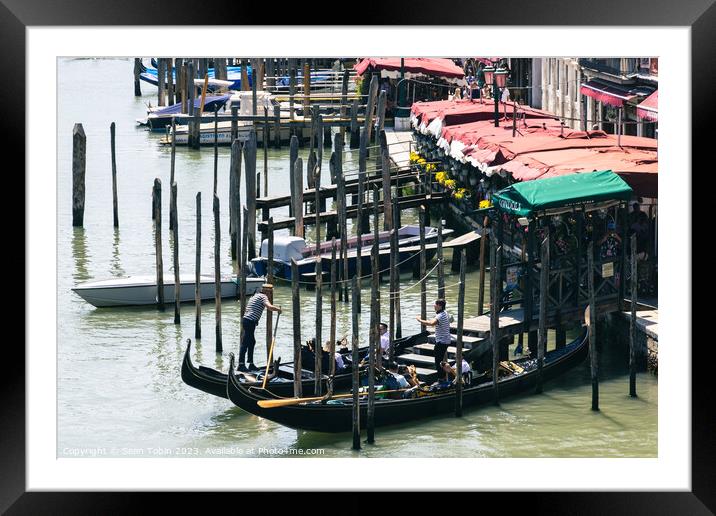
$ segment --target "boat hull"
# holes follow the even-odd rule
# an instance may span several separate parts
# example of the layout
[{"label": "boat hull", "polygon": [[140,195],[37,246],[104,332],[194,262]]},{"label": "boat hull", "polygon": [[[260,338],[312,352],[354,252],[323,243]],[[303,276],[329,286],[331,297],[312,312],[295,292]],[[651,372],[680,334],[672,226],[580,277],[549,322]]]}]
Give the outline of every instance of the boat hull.
[{"label": "boat hull", "polygon": [[[99,285],[85,286],[80,285],[71,289],[86,301],[96,307],[144,306],[157,304],[157,287],[155,282],[149,283],[145,282],[140,284],[116,285],[103,286]],[[180,302],[193,302],[195,298],[195,281],[182,281],[180,283]],[[237,297],[237,283],[232,279],[222,279],[221,284],[221,298]],[[210,300],[215,299],[215,285],[213,281],[201,281],[200,286],[200,295],[202,300]],[[256,290],[260,289],[265,280],[264,278],[247,278],[247,293],[253,294]],[[173,277],[171,283],[164,285],[164,299],[167,304],[173,303],[175,298],[175,291]]]},{"label": "boat hull", "polygon": [[[264,409],[257,405],[257,401],[276,398],[259,388],[240,385],[233,374],[229,376],[227,386],[227,392],[229,399],[243,410],[291,428],[328,433],[347,432],[352,431],[352,405],[350,401],[338,404],[325,404],[315,403]],[[444,393],[412,399],[388,400],[376,400],[374,408],[374,423],[376,427],[403,423],[443,413],[454,412],[456,400],[454,389]],[[561,350],[562,355],[550,361],[546,361],[543,370],[543,381],[556,377],[584,360],[588,350],[586,335]],[[534,388],[537,380],[536,367],[522,374],[502,378],[498,383],[499,397],[503,398]],[[491,381],[463,389],[462,407],[467,408],[492,403],[494,399],[494,389]],[[360,418],[362,423],[367,417],[367,402],[363,400],[360,404]],[[526,364],[530,360],[535,363],[536,359],[525,359],[522,363]]]}]

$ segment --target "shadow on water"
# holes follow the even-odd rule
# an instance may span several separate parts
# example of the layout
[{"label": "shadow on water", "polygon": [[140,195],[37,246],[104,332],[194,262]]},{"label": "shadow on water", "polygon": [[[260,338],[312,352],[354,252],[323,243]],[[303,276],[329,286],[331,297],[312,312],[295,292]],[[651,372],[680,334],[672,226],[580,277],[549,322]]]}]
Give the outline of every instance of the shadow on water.
[{"label": "shadow on water", "polygon": [[75,269],[73,277],[76,282],[80,282],[87,281],[90,277],[87,267],[90,256],[87,251],[87,244],[85,230],[81,227],[73,227],[72,244],[71,242],[72,254],[75,264]]}]

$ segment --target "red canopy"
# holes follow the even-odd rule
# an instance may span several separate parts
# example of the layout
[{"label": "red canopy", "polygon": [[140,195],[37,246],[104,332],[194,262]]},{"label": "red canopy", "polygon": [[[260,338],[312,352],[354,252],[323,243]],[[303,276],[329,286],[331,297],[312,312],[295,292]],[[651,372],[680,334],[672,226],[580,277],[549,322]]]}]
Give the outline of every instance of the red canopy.
[{"label": "red canopy", "polygon": [[608,85],[596,80],[591,80],[581,85],[580,94],[591,97],[605,104],[619,107],[624,105],[624,103],[636,97],[636,95],[629,92],[629,90],[615,85]]},{"label": "red canopy", "polygon": [[[464,70],[449,59],[439,58],[404,58],[404,68],[406,72],[413,73],[420,73],[432,76],[454,78],[464,78]],[[375,70],[380,71],[384,70],[389,71],[395,71],[399,72],[401,69],[401,58],[366,58],[357,63],[354,67],[358,75],[363,75],[370,66]]]},{"label": "red canopy", "polygon": [[645,120],[654,121],[658,121],[658,90],[656,90],[637,106],[637,115],[641,118]]}]

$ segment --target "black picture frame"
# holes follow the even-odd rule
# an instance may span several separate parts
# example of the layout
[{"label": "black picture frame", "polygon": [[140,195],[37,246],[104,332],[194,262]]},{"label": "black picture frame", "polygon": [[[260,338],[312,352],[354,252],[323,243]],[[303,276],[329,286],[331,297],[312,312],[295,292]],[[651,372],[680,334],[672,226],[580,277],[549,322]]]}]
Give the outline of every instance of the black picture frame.
[{"label": "black picture frame", "polygon": [[[365,9],[356,7],[354,15],[339,15],[334,4],[311,3],[309,25],[334,24],[337,17],[358,22],[362,25],[445,25],[464,24],[487,25],[585,25],[686,26],[691,27],[692,163],[707,163],[714,110],[711,94],[716,80],[716,52],[713,35],[716,24],[716,7],[713,0],[658,1],[648,2],[608,0],[598,3],[585,0],[520,2],[509,0],[500,2],[446,4],[439,2],[420,4],[403,1],[366,4]],[[226,3],[220,13],[186,0],[161,1],[127,0],[110,4],[85,0],[54,2],[46,0],[0,0],[0,70],[12,74],[13,80],[5,80],[0,87],[2,140],[5,149],[24,149],[26,48],[25,31],[26,26],[72,25],[194,25],[266,23],[266,6],[261,3]],[[538,513],[561,514],[712,514],[716,509],[716,486],[713,403],[709,369],[713,360],[698,360],[701,347],[693,346],[692,351],[692,492],[661,492],[489,494],[481,493],[474,498],[484,508],[489,507],[487,497]],[[120,493],[27,493],[25,487],[25,349],[14,343],[3,348],[2,396],[2,436],[0,443],[0,510],[8,514],[125,513],[147,507],[149,495]],[[185,506],[187,497],[164,492],[159,497],[165,511]],[[229,508],[240,506],[240,496],[212,496],[212,510],[222,510],[224,500],[229,502]],[[358,494],[349,494],[340,504],[359,513]],[[295,493],[292,500],[300,505],[311,498],[305,493]],[[12,170],[24,169],[24,152],[13,152],[19,162]],[[688,346],[692,338],[689,330],[685,328],[683,345]],[[24,191],[23,175],[14,172],[19,188]],[[691,248],[683,251],[684,260],[692,260]],[[688,170],[689,158],[684,155],[684,166]],[[684,169],[685,180],[693,180]],[[457,501],[450,494],[446,500]],[[261,504],[258,494],[254,501]]]}]

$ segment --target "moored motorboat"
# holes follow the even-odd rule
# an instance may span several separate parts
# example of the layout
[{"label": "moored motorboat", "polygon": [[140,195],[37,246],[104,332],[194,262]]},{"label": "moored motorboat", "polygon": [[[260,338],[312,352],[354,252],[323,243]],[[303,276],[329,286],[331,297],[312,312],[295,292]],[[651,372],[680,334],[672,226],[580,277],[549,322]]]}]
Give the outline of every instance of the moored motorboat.
[{"label": "moored motorboat", "polygon": [[[79,284],[71,289],[86,301],[97,307],[138,306],[156,304],[158,291],[156,279],[156,275],[139,275],[127,277],[90,281]],[[195,276],[188,274],[180,274],[180,302],[186,302],[195,301]],[[200,295],[202,300],[208,300],[215,299],[215,279],[213,275],[200,275]],[[221,278],[221,298],[236,297],[237,291],[237,277],[226,276]],[[165,303],[173,303],[175,295],[174,288],[174,275],[166,272],[163,278]],[[262,277],[247,277],[247,293],[253,294],[266,280]]]},{"label": "moored motorboat", "polygon": [[[351,430],[353,406],[351,398],[342,398],[330,401],[302,403],[263,409],[257,402],[268,400],[281,400],[280,396],[263,389],[242,384],[235,375],[229,374],[227,381],[227,395],[235,405],[253,414],[292,428],[322,432],[347,432]],[[376,427],[401,423],[455,410],[456,396],[454,388],[448,388],[417,397],[404,399],[376,399],[374,407],[374,423]],[[586,330],[579,338],[562,348],[545,353],[542,375],[543,380],[554,378],[584,360],[588,350],[588,338]],[[508,375],[498,379],[498,391],[501,398],[525,391],[536,386],[538,370],[536,358],[524,358],[512,362],[516,367]],[[494,399],[493,382],[486,374],[476,376],[470,385],[464,386],[462,393],[462,406],[466,408],[491,403]],[[360,404],[360,420],[365,422],[367,415],[367,400],[363,395]]]}]

